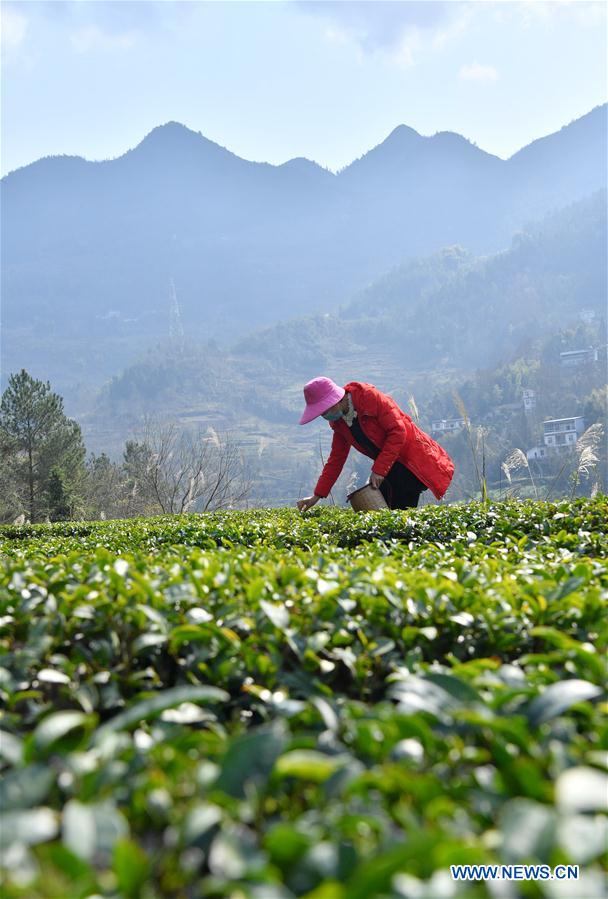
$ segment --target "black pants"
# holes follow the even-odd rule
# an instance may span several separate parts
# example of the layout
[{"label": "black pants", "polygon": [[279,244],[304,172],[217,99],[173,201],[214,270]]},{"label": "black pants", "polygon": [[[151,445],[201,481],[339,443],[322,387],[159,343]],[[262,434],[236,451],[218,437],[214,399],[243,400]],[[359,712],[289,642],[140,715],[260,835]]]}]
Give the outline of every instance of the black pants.
[{"label": "black pants", "polygon": [[390,509],[401,509],[417,507],[421,493],[428,488],[403,464],[397,461],[392,466],[379,488],[383,495]]}]

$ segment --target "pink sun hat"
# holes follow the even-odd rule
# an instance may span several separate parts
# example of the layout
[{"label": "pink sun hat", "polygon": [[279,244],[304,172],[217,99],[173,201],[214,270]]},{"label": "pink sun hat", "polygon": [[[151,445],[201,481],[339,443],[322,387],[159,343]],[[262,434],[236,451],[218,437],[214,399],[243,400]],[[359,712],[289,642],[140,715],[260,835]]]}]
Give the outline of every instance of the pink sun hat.
[{"label": "pink sun hat", "polygon": [[306,405],[305,409],[300,419],[299,424],[303,425],[309,422],[326,411],[332,406],[341,400],[345,394],[345,390],[330,379],[325,377],[317,377],[308,382],[303,389]]}]

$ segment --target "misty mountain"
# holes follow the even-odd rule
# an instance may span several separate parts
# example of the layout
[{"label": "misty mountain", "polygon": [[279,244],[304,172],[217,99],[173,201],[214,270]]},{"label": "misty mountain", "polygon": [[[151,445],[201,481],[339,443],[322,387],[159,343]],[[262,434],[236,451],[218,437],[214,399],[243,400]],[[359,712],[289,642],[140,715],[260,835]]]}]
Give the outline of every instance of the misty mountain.
[{"label": "misty mountain", "polygon": [[504,363],[528,346],[586,318],[595,322],[599,330],[606,331],[607,259],[608,236],[605,189],[551,214],[515,233],[508,250],[479,257],[456,245],[397,266],[354,296],[334,315],[301,317],[250,334],[232,347],[235,353],[311,377],[334,364],[335,357],[347,351],[365,369],[371,357],[383,356],[385,366],[392,369],[400,363],[402,371],[458,368],[472,370]]},{"label": "misty mountain", "polygon": [[107,417],[125,416],[134,422],[142,412],[167,411],[181,415],[239,420],[252,415],[265,422],[290,423],[301,402],[301,386],[315,375],[326,374],[342,382],[353,378],[378,384],[398,394],[417,380],[417,396],[425,396],[433,383],[445,382],[446,373],[493,369],[542,346],[554,335],[570,329],[577,335],[584,321],[589,334],[605,334],[606,256],[606,191],[601,192],[552,214],[515,235],[508,250],[478,258],[457,246],[400,265],[359,293],[337,313],[299,317],[248,334],[227,350],[211,342],[198,346],[193,341],[156,348],[112,379],[99,396],[98,413]]},{"label": "misty mountain", "polygon": [[506,162],[481,150],[460,135],[443,132],[427,138],[402,125],[381,144],[336,175],[303,158],[278,166],[247,161],[175,122],[156,128],[136,147],[113,161],[91,162],[75,157],[48,157],[14,172],[2,180],[2,218],[3,376],[23,366],[63,387],[101,382],[156,339],[168,334],[171,325],[169,283],[175,279],[184,332],[192,339],[216,338],[225,345],[254,328],[291,315],[332,311],[357,290],[400,262],[458,243],[474,254],[492,253],[507,245],[513,232],[530,220],[606,185],[606,106],[599,107],[552,135],[534,142]]}]

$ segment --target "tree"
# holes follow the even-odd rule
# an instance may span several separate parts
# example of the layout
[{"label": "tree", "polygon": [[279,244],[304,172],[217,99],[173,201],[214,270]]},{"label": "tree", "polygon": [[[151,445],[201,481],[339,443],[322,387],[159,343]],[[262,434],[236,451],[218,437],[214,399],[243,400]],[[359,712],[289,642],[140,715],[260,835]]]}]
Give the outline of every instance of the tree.
[{"label": "tree", "polygon": [[[25,511],[31,522],[43,520],[50,511],[49,503],[51,495],[58,502],[57,471],[61,471],[63,488],[74,498],[82,482],[85,450],[79,425],[64,414],[62,397],[51,391],[50,383],[33,379],[24,368],[20,373],[12,375],[0,403],[0,455],[9,461],[12,483],[20,508],[15,508],[15,515]],[[51,479],[53,484],[49,494]]]},{"label": "tree", "polygon": [[230,435],[221,436],[211,428],[206,434],[199,429],[196,433],[180,431],[175,423],[148,418],[144,421],[143,432],[139,441],[129,441],[126,446],[123,466],[127,477],[126,493],[129,506],[127,514],[178,514],[190,511],[203,511],[232,508],[243,502],[249,494],[252,485],[236,443]]},{"label": "tree", "polygon": [[8,445],[0,442],[0,523],[11,523],[19,516],[20,511],[23,507],[19,495],[16,484],[13,467],[11,464],[11,457]]},{"label": "tree", "polygon": [[143,441],[130,440],[126,442],[122,467],[125,478],[123,499],[125,517],[152,515],[164,511],[157,498],[155,486],[153,451],[144,440],[152,438],[148,430]]},{"label": "tree", "polygon": [[112,462],[105,452],[98,455],[91,453],[86,463],[86,472],[83,487],[83,504],[86,517],[91,519],[106,518],[118,518],[126,515],[125,503],[126,493],[126,477],[123,467],[119,464]]},{"label": "tree", "polygon": [[68,484],[64,473],[60,467],[52,466],[50,473],[46,493],[47,504],[49,517],[51,521],[65,521],[69,520],[74,516],[75,504],[75,498]]}]

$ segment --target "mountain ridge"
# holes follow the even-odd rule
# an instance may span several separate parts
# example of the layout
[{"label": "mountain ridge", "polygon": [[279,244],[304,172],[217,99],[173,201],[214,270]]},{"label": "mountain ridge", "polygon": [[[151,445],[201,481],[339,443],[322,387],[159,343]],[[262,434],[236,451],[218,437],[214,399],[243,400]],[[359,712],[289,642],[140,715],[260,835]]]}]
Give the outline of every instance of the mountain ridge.
[{"label": "mountain ridge", "polygon": [[583,127],[593,117],[605,116],[608,109],[608,102],[597,106],[553,132],[533,140],[505,159],[485,150],[459,132],[448,130],[440,130],[431,135],[422,135],[412,127],[404,123],[398,124],[384,139],[361,155],[334,172],[316,161],[299,156],[288,159],[281,163],[271,163],[242,157],[217,142],[175,120],[171,120],[156,126],[143,137],[134,147],[129,148],[117,156],[101,159],[89,159],[79,154],[48,154],[14,169],[2,176],[2,181],[45,160],[68,159],[80,160],[92,164],[100,164],[116,162],[141,148],[157,142],[159,137],[178,135],[189,139],[194,138],[206,146],[212,147],[246,163],[268,166],[274,169],[278,169],[295,161],[304,159],[313,165],[338,177],[352,166],[381,148],[394,145],[407,139],[414,145],[422,146],[437,139],[456,138],[459,144],[465,144],[479,153],[503,163],[508,163],[536,145],[541,145],[574,126]]}]

